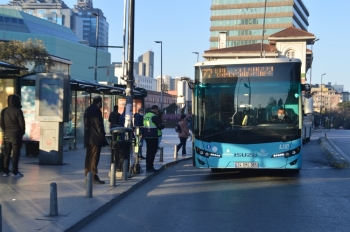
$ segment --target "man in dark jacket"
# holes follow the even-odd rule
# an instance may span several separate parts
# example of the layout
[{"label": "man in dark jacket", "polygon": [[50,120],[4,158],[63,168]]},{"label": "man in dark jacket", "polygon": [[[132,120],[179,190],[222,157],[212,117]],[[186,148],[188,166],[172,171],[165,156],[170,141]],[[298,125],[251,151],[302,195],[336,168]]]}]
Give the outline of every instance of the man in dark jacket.
[{"label": "man in dark jacket", "polygon": [[144,159],[146,158],[142,156],[143,136],[142,138],[143,119],[144,112],[143,108],[140,108],[137,113],[134,114],[134,125],[135,127],[139,127],[139,132],[140,130],[141,134],[135,136],[139,136],[139,149],[138,156],[140,159]]},{"label": "man in dark jacket", "polygon": [[1,112],[1,121],[0,126],[4,133],[4,139],[5,151],[3,163],[3,168],[4,172],[3,176],[7,177],[9,173],[9,164],[12,150],[12,176],[16,176],[20,177],[23,176],[18,170],[19,157],[22,144],[22,138],[25,133],[25,123],[23,113],[21,109],[21,101],[19,96],[14,94],[8,96],[8,107],[4,108]]},{"label": "man in dark jacket", "polygon": [[154,104],[151,108],[151,111],[144,115],[144,120],[143,122],[144,126],[143,133],[142,133],[144,138],[146,142],[147,151],[146,154],[146,171],[153,172],[157,171],[158,170],[154,168],[154,161],[156,152],[157,154],[158,144],[158,140],[161,135],[161,130],[165,127],[161,119],[158,115],[158,106]]},{"label": "man in dark jacket", "polygon": [[88,172],[92,172],[93,176],[93,183],[100,184],[104,184],[106,181],[101,181],[97,175],[98,171],[97,167],[99,162],[100,157],[101,147],[108,145],[105,137],[105,133],[102,115],[100,108],[102,107],[102,98],[99,96],[95,96],[93,99],[93,103],[87,108],[84,114],[84,141],[86,148],[85,171],[85,177]]}]

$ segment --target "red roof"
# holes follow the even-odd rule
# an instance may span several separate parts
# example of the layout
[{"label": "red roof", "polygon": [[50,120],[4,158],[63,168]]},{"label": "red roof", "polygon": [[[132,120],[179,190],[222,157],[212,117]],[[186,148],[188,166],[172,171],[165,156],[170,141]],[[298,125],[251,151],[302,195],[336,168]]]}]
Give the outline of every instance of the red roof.
[{"label": "red roof", "polygon": [[308,32],[301,29],[295,28],[297,27],[292,26],[269,36],[270,37],[307,37],[314,36],[314,34]]},{"label": "red roof", "polygon": [[[248,53],[250,52],[255,53],[261,50],[261,43],[256,43],[258,44],[245,45],[241,46],[231,47],[219,49],[215,49],[204,51],[206,53]],[[277,52],[276,46],[268,44],[263,44],[263,46],[262,50],[266,52]]]}]

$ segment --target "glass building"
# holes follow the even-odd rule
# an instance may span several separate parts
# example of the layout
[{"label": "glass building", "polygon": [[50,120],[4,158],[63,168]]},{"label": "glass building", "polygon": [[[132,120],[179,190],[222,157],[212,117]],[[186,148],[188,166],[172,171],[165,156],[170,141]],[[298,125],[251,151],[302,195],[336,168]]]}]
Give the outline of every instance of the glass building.
[{"label": "glass building", "polygon": [[[74,9],[69,8],[62,0],[43,0],[37,1],[17,0],[13,0],[6,4],[0,4],[0,8],[18,10],[45,20],[70,28],[82,42],[90,46],[96,46],[98,37],[98,46],[108,46],[108,35],[109,25],[106,18],[101,10],[93,7],[93,3],[92,0],[77,0],[77,4],[74,5]],[[108,47],[101,47],[100,50],[108,51]],[[98,20],[98,29],[96,28],[97,24],[97,18]],[[94,13],[99,15],[97,17]],[[98,33],[98,36],[95,34]]]},{"label": "glass building", "polygon": [[[71,29],[46,20],[44,20],[21,11],[9,9],[0,8],[0,41],[8,41],[12,40],[27,41],[29,38],[33,40],[38,39],[42,41],[50,55],[66,59],[72,62],[70,69],[70,76],[75,79],[94,81],[94,69],[89,67],[95,66],[96,58],[96,49],[80,43],[79,39]],[[97,50],[97,66],[107,66],[111,64],[111,54],[105,51]],[[105,69],[97,69],[97,81],[104,81],[110,77],[106,74],[107,70]]]},{"label": "glass building", "polygon": [[[226,47],[232,47],[252,44],[261,43],[263,34],[264,16],[265,15],[265,27],[263,43],[268,43],[267,38],[270,35],[292,26],[307,31],[309,12],[301,0],[216,0],[212,0],[211,13],[211,26],[210,30],[211,34],[210,39],[210,49],[214,49]],[[265,1],[266,1],[266,11],[265,8]]]}]

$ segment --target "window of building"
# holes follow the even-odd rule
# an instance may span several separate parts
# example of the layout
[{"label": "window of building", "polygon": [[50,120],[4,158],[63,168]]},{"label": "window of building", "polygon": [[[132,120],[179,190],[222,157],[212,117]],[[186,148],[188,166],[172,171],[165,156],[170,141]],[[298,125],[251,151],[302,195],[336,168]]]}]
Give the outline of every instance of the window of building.
[{"label": "window of building", "polygon": [[288,49],[285,55],[287,58],[294,58],[295,56],[295,51],[293,49],[289,49],[289,51]]}]

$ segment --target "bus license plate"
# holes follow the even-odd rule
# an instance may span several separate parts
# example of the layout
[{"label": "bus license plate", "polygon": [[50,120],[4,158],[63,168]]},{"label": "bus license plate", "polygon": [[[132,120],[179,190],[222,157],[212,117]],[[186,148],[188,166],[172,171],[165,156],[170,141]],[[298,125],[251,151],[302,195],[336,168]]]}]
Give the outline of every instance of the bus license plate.
[{"label": "bus license plate", "polygon": [[234,168],[257,168],[259,167],[258,162],[235,162],[234,166],[236,167]]}]

